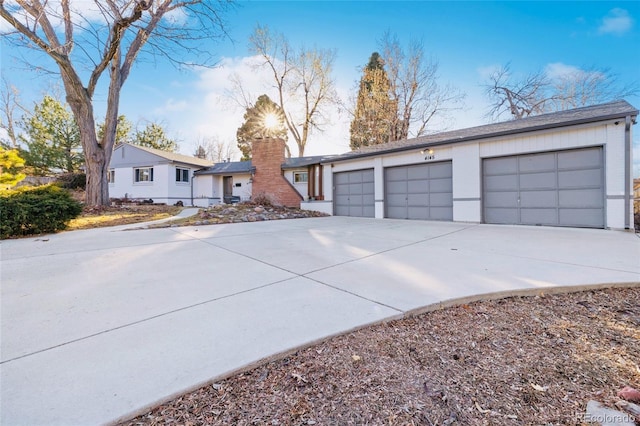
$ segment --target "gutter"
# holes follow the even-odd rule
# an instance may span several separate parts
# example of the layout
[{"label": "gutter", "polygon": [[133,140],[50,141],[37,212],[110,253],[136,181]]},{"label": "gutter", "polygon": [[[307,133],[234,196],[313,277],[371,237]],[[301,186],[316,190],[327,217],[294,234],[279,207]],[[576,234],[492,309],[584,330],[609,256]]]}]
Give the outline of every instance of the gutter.
[{"label": "gutter", "polygon": [[625,181],[624,204],[625,230],[630,230],[630,222],[631,200],[632,196],[631,189],[631,169],[632,165],[631,160],[631,127],[632,119],[630,115],[625,116]]}]

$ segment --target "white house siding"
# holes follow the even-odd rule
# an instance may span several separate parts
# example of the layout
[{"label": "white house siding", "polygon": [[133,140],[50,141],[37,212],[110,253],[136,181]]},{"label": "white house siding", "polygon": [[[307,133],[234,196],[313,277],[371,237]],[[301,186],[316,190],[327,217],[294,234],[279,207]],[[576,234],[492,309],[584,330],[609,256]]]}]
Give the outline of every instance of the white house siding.
[{"label": "white house siding", "polygon": [[[381,154],[376,156],[326,163],[324,169],[324,180],[325,204],[333,201],[333,174],[345,171],[373,168],[375,179],[375,218],[384,218],[384,171],[386,167],[452,160],[453,168],[453,220],[464,222],[482,222],[482,160],[486,158],[532,153],[565,150],[574,148],[603,146],[605,156],[606,228],[623,229],[625,225],[625,215],[629,215],[629,223],[633,223],[631,209],[625,213],[624,193],[625,189],[625,127],[624,120],[610,120],[612,121],[579,125],[564,129],[552,129],[447,145],[433,147],[433,159],[425,160],[420,148],[395,153]],[[330,213],[328,206],[315,203],[304,203],[302,207]]]},{"label": "white house siding", "polygon": [[[184,183],[175,181],[176,167],[190,170],[189,175],[189,180],[193,179],[193,175],[194,169],[187,166],[183,166],[171,164],[152,164],[132,167],[115,168],[115,182],[109,184],[110,198],[148,199],[152,199],[156,203],[174,204],[180,200],[185,205],[191,205],[191,182]],[[151,182],[135,182],[135,169],[143,167],[153,167],[154,171],[154,180]]]},{"label": "white house siding", "polygon": [[284,170],[284,176],[294,187],[303,198],[304,200],[308,200],[309,196],[308,189],[308,182],[300,183],[294,183],[294,173],[308,172],[308,168],[292,170]]},{"label": "white house siding", "polygon": [[[194,183],[194,204],[200,207],[205,207],[222,203],[224,194],[223,179],[224,175],[210,175],[205,174],[196,176]],[[240,197],[241,201],[248,201],[251,197],[251,174],[233,174],[233,186],[232,195]],[[240,186],[236,186],[239,182]]]}]

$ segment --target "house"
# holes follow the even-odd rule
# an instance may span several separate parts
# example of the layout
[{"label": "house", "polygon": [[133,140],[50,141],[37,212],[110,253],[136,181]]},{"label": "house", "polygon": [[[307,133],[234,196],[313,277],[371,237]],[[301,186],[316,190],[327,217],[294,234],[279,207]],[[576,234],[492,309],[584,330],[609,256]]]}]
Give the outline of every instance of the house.
[{"label": "house", "polygon": [[302,207],[336,215],[384,218],[434,220],[479,223],[537,225],[626,229],[633,229],[632,186],[632,128],[639,111],[624,100],[609,103],[425,136],[418,138],[367,147],[322,161],[324,199],[301,202]]},{"label": "house", "polygon": [[125,143],[121,143],[115,147],[110,163],[108,176],[110,197],[114,198],[143,199],[151,199],[157,203],[175,204],[179,201],[186,205],[192,205],[193,194],[192,181],[195,171],[211,165],[210,161],[183,155]]},{"label": "house", "polygon": [[224,202],[228,203],[248,200],[258,195],[264,194],[270,197],[274,202],[291,207],[299,207],[303,200],[323,200],[323,167],[320,163],[333,156],[319,156],[292,158],[285,158],[285,143],[282,139],[264,138],[254,142],[252,149],[253,160],[246,161],[218,163],[212,166],[195,172],[194,181],[194,205],[207,206]]},{"label": "house", "polygon": [[252,165],[252,161],[240,161],[238,162],[228,162],[218,163],[212,166],[196,171],[194,177],[194,196],[193,205],[201,207],[207,207],[216,204],[250,200],[252,192],[251,188],[252,178],[252,174],[255,170]]}]

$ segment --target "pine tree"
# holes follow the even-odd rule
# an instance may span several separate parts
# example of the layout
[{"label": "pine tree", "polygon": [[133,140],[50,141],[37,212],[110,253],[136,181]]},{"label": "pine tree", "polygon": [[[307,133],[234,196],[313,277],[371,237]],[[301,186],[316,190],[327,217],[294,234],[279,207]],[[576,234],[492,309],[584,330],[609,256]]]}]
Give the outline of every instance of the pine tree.
[{"label": "pine tree", "polygon": [[390,82],[384,67],[384,62],[378,53],[374,52],[371,56],[367,65],[363,70],[363,75],[360,81],[354,116],[350,128],[350,148],[355,149],[366,146],[386,143],[390,141],[392,124],[397,113],[396,103],[390,97]]}]

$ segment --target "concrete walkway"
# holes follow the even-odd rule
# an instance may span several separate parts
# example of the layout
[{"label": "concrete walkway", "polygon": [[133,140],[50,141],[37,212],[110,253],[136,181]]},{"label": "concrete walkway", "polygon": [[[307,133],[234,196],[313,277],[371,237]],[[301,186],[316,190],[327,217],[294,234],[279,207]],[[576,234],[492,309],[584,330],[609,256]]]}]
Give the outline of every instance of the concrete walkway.
[{"label": "concrete walkway", "polygon": [[491,293],[515,294],[522,290],[548,292],[557,287],[640,282],[640,239],[631,232],[329,217],[324,218],[146,230],[98,229],[1,242],[1,425],[92,425],[112,422],[270,356],[336,334],[452,300]]}]

